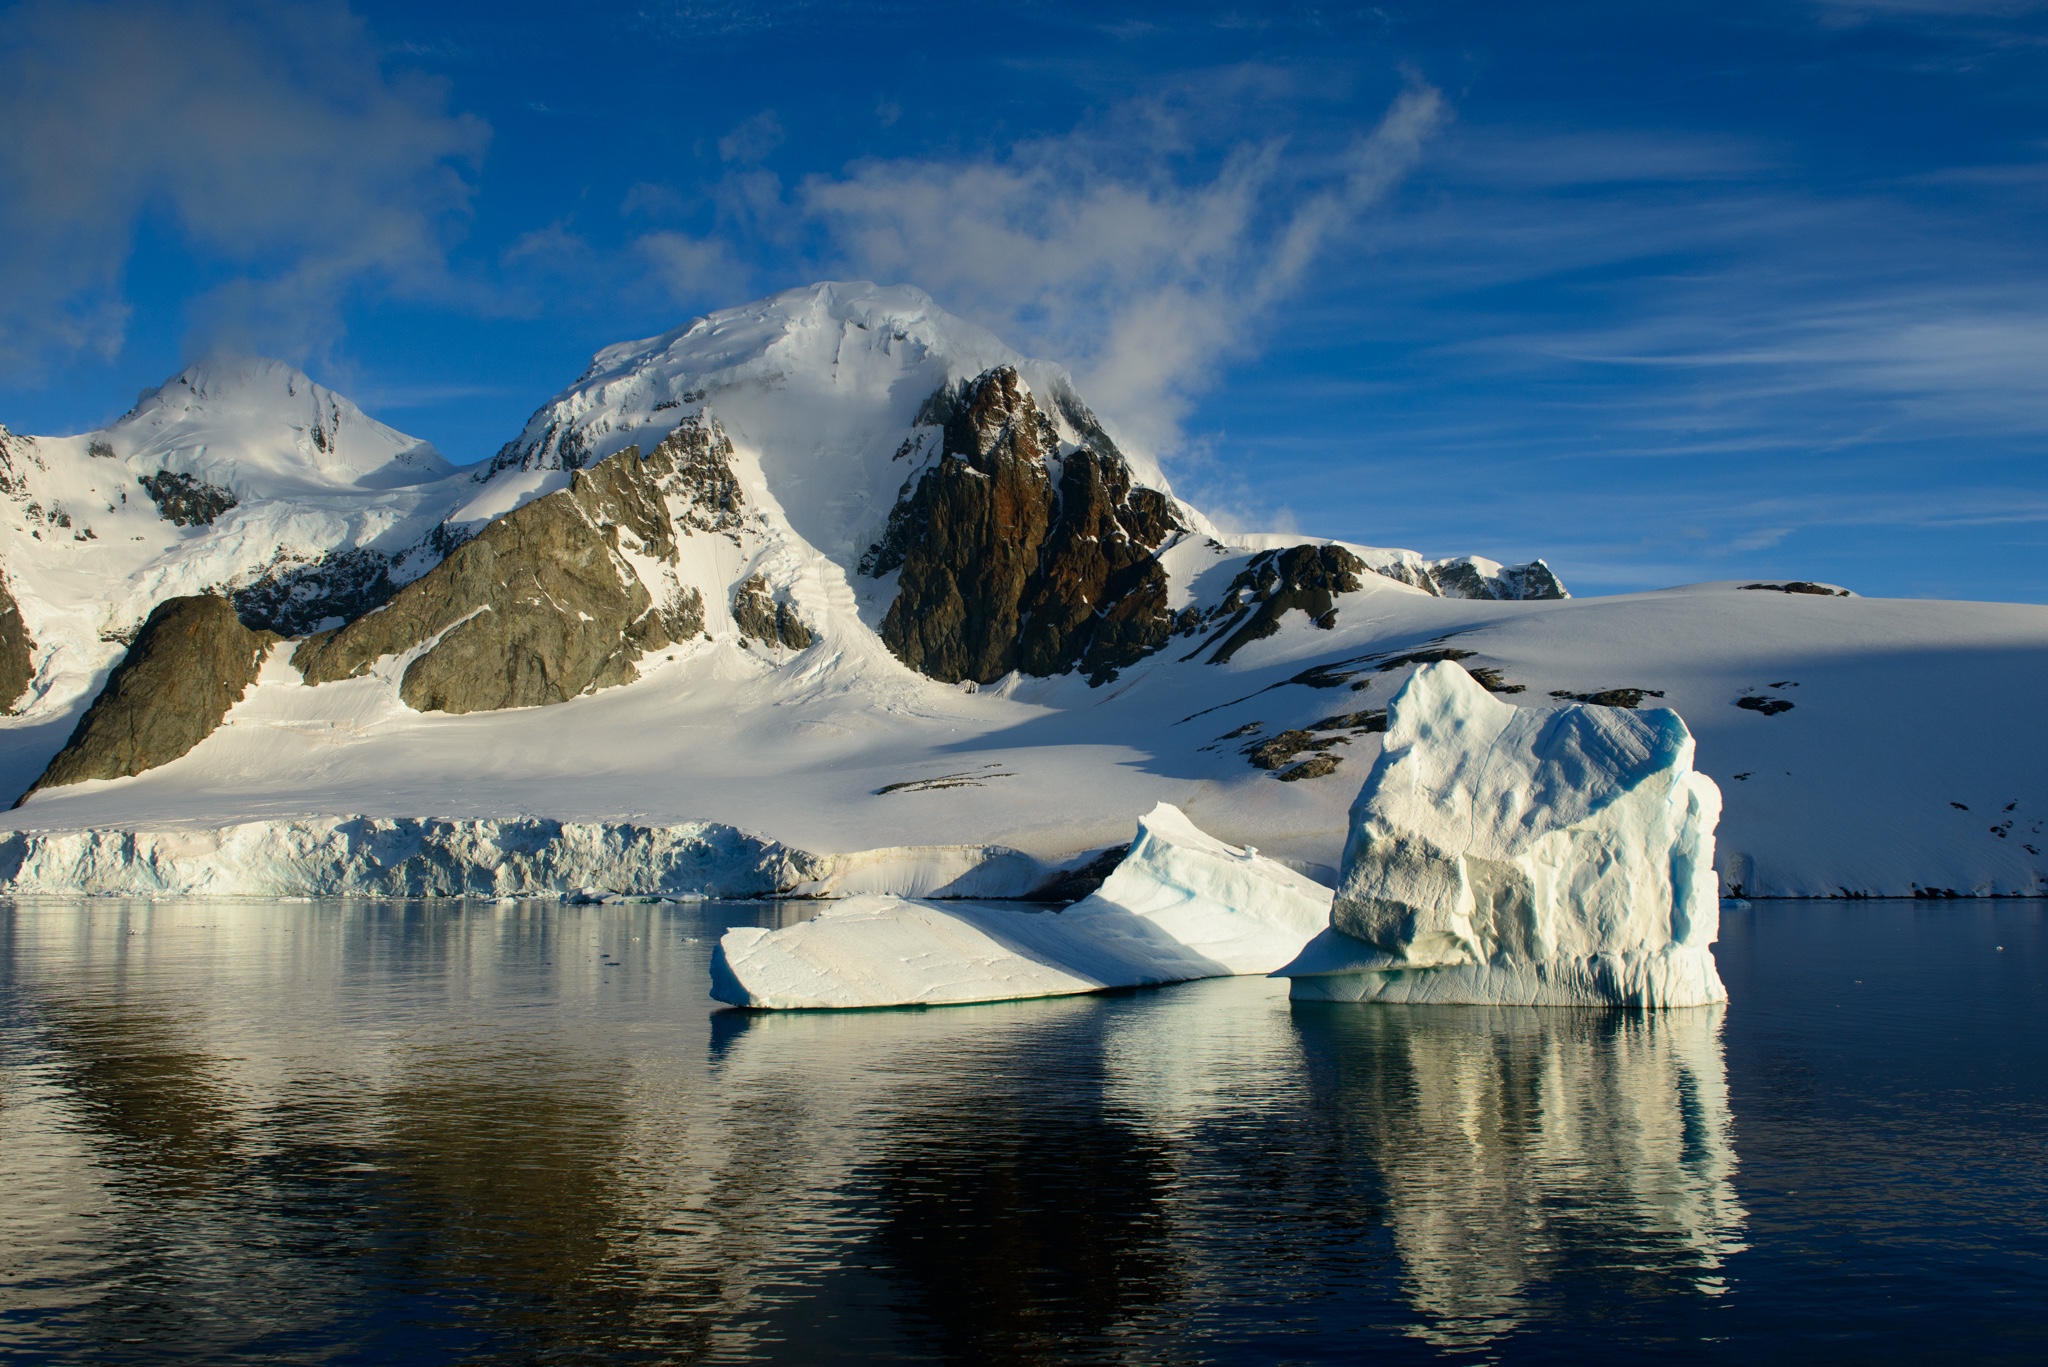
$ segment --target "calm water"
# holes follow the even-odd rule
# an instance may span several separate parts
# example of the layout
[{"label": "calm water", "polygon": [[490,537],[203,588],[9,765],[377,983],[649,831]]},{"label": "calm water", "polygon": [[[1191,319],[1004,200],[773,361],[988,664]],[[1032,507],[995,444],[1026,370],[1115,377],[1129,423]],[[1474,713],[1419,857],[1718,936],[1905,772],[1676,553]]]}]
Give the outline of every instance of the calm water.
[{"label": "calm water", "polygon": [[1435,1360],[2043,1360],[2048,1351],[2048,910],[2041,904],[1773,904],[1725,916],[1720,959],[1734,1002],[1725,1012],[1627,1013],[1287,1004],[1283,984],[1240,979],[1100,998],[852,1015],[746,1016],[716,1011],[703,992],[711,943],[725,926],[796,915],[774,907],[107,903],[0,906],[0,1356],[12,1361],[1340,1362]]}]

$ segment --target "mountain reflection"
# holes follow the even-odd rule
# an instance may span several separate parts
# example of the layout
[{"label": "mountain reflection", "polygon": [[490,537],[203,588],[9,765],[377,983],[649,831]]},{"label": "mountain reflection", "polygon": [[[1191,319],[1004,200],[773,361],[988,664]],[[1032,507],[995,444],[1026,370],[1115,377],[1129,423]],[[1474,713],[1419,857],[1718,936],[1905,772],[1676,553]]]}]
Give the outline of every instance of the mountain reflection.
[{"label": "mountain reflection", "polygon": [[54,1082],[71,1098],[74,1122],[97,1138],[103,1163],[146,1172],[161,1192],[179,1190],[226,1169],[232,1162],[237,1128],[229,1089],[222,1084],[220,1062],[191,1045],[189,1024],[164,1011],[118,1000],[87,1002],[49,993],[36,1002],[41,1046],[48,1050]]},{"label": "mountain reflection", "polygon": [[556,1051],[457,1051],[423,1059],[382,1097],[372,1155],[378,1175],[361,1190],[377,1207],[379,1275],[423,1298],[468,1305],[469,1328],[489,1344],[517,1345],[515,1356],[603,1353],[634,1316],[630,1254],[614,1236],[621,1223],[618,1150],[628,1122],[612,1070]]},{"label": "mountain reflection", "polygon": [[1722,1262],[1735,1251],[1745,1216],[1733,1189],[1734,1154],[1720,1037],[1721,1009],[1636,1013],[1533,1008],[1368,1007],[1302,1004],[1294,1008],[1313,1085],[1345,1134],[1349,1159],[1378,1169],[1408,1301],[1421,1319],[1411,1332],[1443,1347],[1473,1347],[1508,1333],[1562,1292],[1550,1282],[1601,1261],[1627,1280],[1630,1299],[1719,1293]]},{"label": "mountain reflection", "polygon": [[[1076,999],[858,1017],[726,1017],[721,1041],[729,1087],[784,1122],[784,1148],[795,1146],[811,1179],[836,1179],[862,1214],[871,1269],[896,1288],[895,1306],[908,1313],[905,1334],[953,1362],[1030,1363],[1087,1359],[1115,1327],[1179,1294],[1166,1205],[1174,1175],[1169,1148],[1106,1099],[1096,1004]],[[859,1137],[835,1162],[821,1150]]]}]

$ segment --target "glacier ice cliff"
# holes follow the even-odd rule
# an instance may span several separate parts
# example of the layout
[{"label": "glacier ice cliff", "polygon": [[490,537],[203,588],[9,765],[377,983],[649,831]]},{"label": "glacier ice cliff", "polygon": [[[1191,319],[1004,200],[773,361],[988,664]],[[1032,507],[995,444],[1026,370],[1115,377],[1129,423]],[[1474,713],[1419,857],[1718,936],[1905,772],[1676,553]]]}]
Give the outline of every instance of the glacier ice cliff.
[{"label": "glacier ice cliff", "polygon": [[1141,819],[1131,849],[1097,892],[1059,913],[970,904],[947,905],[887,896],[858,896],[830,906],[812,920],[774,931],[749,926],[726,932],[712,960],[712,997],[733,1005],[772,1009],[825,1009],[950,1004],[1078,994],[1108,989],[1268,971],[1287,960],[1328,923],[1331,890],[1250,849],[1231,847],[1199,830],[1178,809],[1163,803]]},{"label": "glacier ice cliff", "polygon": [[1385,746],[1354,804],[1331,926],[1283,969],[1296,1000],[1682,1007],[1721,1002],[1726,996],[1709,949],[1719,930],[1712,843],[1721,797],[1711,780],[1693,771],[1694,740],[1676,712],[1576,705],[1543,712],[1497,701],[1457,663],[1442,660],[1419,669],[1390,702]]},{"label": "glacier ice cliff", "polygon": [[941,898],[1041,898],[1080,875],[1095,851],[1062,866],[1001,845],[895,846],[821,855],[708,820],[659,825],[619,822],[567,822],[532,817],[458,820],[352,816],[263,820],[208,827],[0,832],[0,896],[477,898],[494,897],[827,898],[882,893]]}]

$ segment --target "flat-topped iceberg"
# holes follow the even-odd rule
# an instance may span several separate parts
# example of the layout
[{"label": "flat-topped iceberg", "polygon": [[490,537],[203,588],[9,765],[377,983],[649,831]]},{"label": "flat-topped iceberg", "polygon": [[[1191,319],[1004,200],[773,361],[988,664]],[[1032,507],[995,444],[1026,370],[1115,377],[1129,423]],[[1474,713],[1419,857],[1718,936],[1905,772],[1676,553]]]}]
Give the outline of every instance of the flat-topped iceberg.
[{"label": "flat-topped iceberg", "polygon": [[1331,926],[1283,969],[1296,1000],[1670,1007],[1703,1005],[1727,999],[1709,949],[1718,932],[1717,885],[1711,862],[1721,794],[1711,780],[1693,771],[1694,739],[1675,712],[1574,705],[1551,711],[1518,708],[1495,699],[1456,663],[1438,662],[1419,670],[1391,700],[1384,748],[1354,804]]},{"label": "flat-topped iceberg", "polygon": [[713,956],[712,997],[733,1005],[774,1009],[849,1008],[963,1003],[1065,995],[1230,975],[1273,972],[1329,924],[1331,890],[1252,850],[1232,847],[1198,830],[1178,808],[1162,803],[1140,820],[1130,851],[1097,892],[1060,912],[864,895],[830,905],[811,921],[774,931],[751,927],[728,930]]}]

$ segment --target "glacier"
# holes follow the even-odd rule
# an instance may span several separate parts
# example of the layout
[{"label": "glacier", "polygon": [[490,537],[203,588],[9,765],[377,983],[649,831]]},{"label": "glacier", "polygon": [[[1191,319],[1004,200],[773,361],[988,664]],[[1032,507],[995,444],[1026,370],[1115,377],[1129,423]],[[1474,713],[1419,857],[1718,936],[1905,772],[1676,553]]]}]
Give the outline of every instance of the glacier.
[{"label": "glacier", "polygon": [[0,896],[494,898],[836,898],[878,893],[941,898],[1032,899],[1087,864],[1094,851],[1062,864],[999,845],[886,846],[844,853],[816,853],[709,820],[664,824],[561,821],[539,818],[441,820],[358,816],[250,821],[214,826],[0,832]]},{"label": "glacier", "polygon": [[1577,704],[1543,712],[1498,701],[1457,663],[1442,660],[1420,668],[1391,700],[1384,749],[1355,801],[1331,926],[1283,969],[1295,1000],[1531,1005],[1704,1006],[1727,999],[1709,950],[1718,932],[1718,892],[1713,866],[1713,837],[1721,806],[1718,787],[1693,769],[1694,740],[1676,712]]},{"label": "glacier", "polygon": [[1058,996],[1231,975],[1265,973],[1294,956],[1329,920],[1331,890],[1249,848],[1231,847],[1201,831],[1180,810],[1162,802],[1141,819],[1129,851],[1097,892],[1058,913],[968,903],[949,905],[890,896],[856,896],[828,907],[813,919],[775,931],[750,926],[727,931],[713,957],[711,996],[730,1005],[768,1009],[838,1009],[967,1003]]}]

